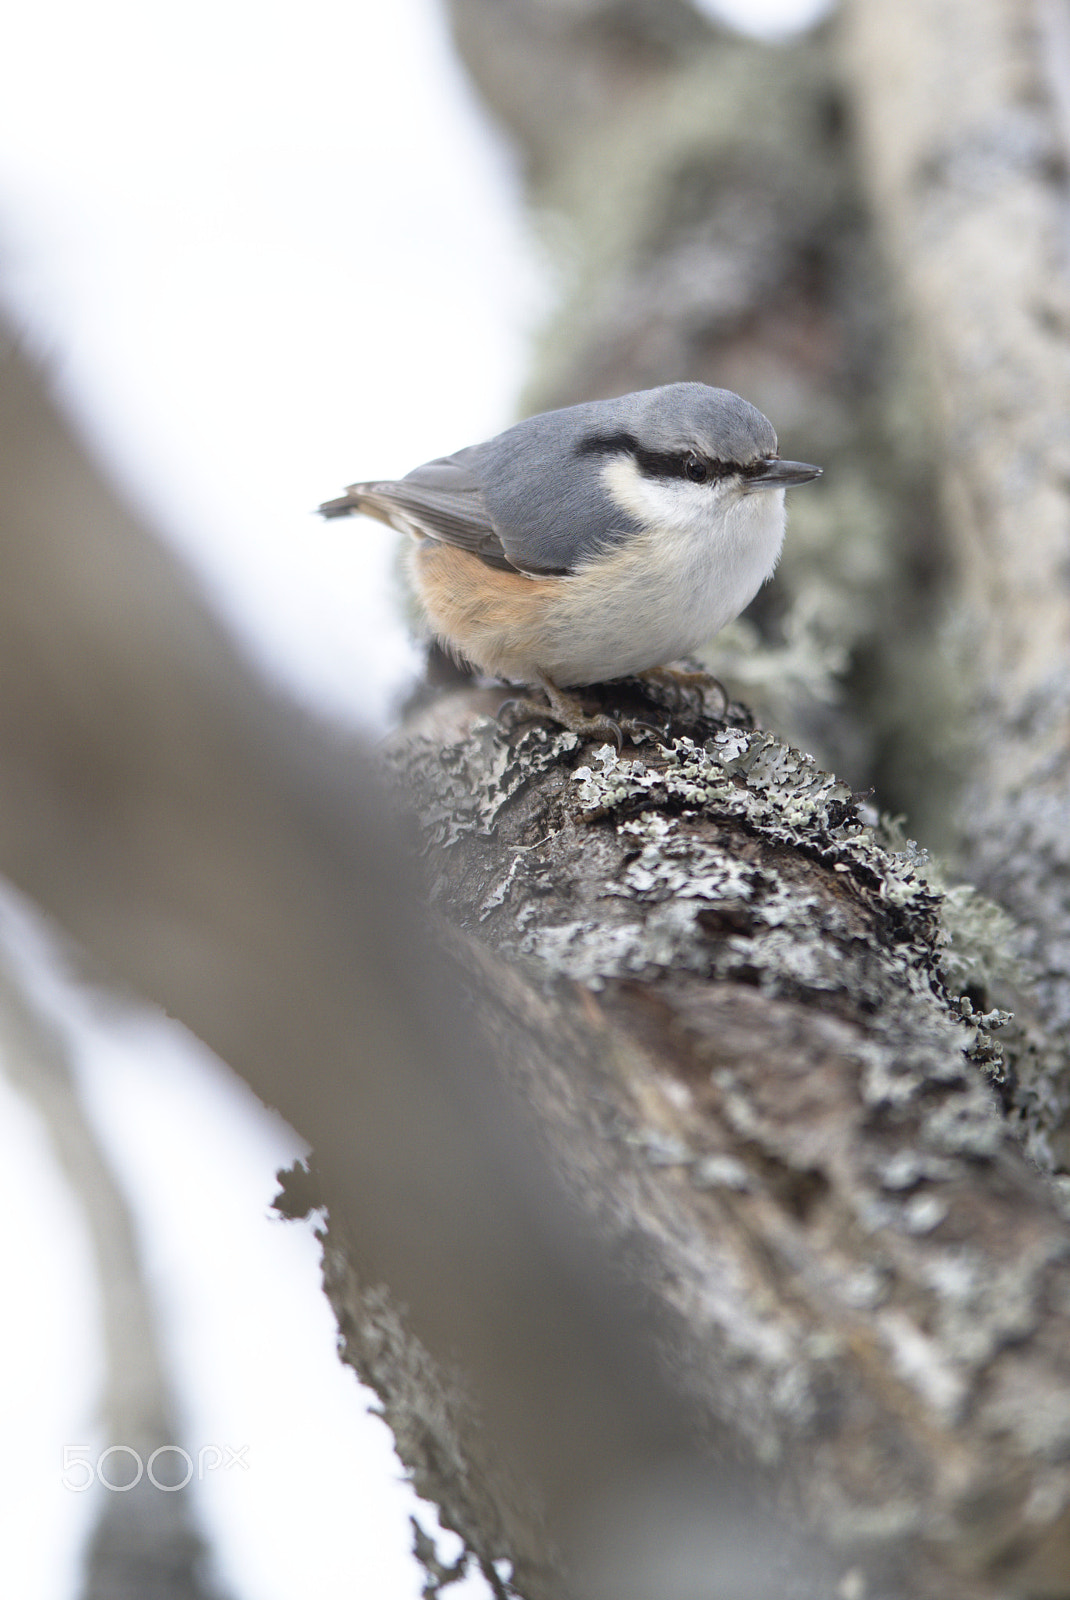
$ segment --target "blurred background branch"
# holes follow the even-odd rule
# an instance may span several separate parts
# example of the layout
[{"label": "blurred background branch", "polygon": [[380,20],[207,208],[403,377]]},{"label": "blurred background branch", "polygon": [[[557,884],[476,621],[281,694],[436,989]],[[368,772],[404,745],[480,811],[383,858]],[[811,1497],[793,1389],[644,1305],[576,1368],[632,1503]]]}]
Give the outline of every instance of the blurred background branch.
[{"label": "blurred background branch", "polygon": [[[87,1551],[82,1592],[85,1600],[211,1600],[218,1592],[204,1576],[204,1543],[185,1497],[177,1493],[159,1492],[134,1463],[152,1461],[157,1480],[169,1486],[185,1479],[185,1464],[175,1445],[181,1431],[176,1424],[173,1394],[130,1209],[78,1094],[64,1037],[31,998],[26,976],[10,950],[0,956],[0,1058],[11,1081],[39,1111],[90,1232],[103,1315],[105,1374],[100,1420],[108,1439],[124,1443],[110,1463],[110,1480],[121,1489],[106,1496]],[[89,1446],[85,1446],[70,1459],[72,1481],[82,1485]],[[81,1311],[73,1302],[68,1313],[77,1321]]]}]

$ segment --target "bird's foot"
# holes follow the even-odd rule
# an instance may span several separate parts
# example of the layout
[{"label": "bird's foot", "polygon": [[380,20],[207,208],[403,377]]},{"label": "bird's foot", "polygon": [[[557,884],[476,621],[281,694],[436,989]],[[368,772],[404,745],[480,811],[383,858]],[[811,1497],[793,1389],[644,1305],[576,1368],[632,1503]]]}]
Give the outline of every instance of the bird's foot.
[{"label": "bird's foot", "polygon": [[688,696],[697,697],[699,713],[706,714],[706,694],[715,689],[722,700],[717,716],[723,717],[730,703],[727,691],[719,679],[704,671],[664,666],[649,669],[637,675],[641,680],[668,691],[673,695],[675,710],[683,709]]},{"label": "bird's foot", "polygon": [[622,747],[625,731],[632,732],[631,719],[623,723],[604,715],[591,715],[586,712],[579,698],[562,690],[549,679],[540,676],[539,682],[549,704],[543,704],[526,696],[514,697],[502,703],[498,711],[499,720],[506,716],[510,722],[520,722],[534,719],[551,720],[580,736],[612,741],[619,752]]}]

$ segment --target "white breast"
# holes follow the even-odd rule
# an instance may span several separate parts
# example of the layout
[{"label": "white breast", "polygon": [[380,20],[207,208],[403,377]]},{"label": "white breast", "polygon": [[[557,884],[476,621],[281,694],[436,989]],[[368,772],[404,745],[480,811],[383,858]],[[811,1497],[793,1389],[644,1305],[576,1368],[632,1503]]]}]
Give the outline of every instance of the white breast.
[{"label": "white breast", "polygon": [[609,554],[597,556],[561,583],[560,598],[554,608],[551,655],[543,668],[561,687],[606,680],[642,671],[693,653],[743,610],[775,568],[785,533],[784,489],[742,492],[737,479],[714,484],[653,480],[642,475],[633,460],[617,458],[604,467],[604,480],[613,500],[646,528]]}]

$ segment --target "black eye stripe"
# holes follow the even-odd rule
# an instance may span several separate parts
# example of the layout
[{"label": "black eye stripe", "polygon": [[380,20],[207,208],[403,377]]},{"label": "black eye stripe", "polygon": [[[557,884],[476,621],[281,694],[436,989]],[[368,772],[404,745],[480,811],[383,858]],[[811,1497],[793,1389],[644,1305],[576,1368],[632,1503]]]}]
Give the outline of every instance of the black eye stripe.
[{"label": "black eye stripe", "polygon": [[575,449],[577,454],[617,455],[626,453],[634,459],[641,472],[647,477],[677,480],[688,476],[687,463],[698,461],[707,469],[706,482],[712,481],[741,470],[737,465],[701,456],[694,450],[678,452],[660,452],[643,448],[632,435],[623,432],[617,434],[591,435],[581,440]]}]

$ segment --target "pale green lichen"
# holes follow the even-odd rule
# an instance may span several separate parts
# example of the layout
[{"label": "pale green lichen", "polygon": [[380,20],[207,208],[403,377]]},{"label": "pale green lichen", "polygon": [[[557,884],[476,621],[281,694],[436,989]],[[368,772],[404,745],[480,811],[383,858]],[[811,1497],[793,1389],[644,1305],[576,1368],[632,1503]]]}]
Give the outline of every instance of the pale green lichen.
[{"label": "pale green lichen", "polygon": [[640,759],[623,761],[608,744],[597,751],[598,774],[585,764],[572,772],[582,810],[589,815],[611,810],[625,799],[645,794],[658,803],[713,804],[734,816],[771,830],[786,842],[795,842],[795,830],[815,826],[845,834],[863,834],[863,825],[846,810],[852,797],[850,787],[817,768],[811,757],[789,748],[766,732],[728,727],[700,746],[689,738],[673,739],[672,749],[660,748],[664,766],[653,768]]},{"label": "pale green lichen", "polygon": [[[497,834],[529,792],[540,796],[534,835],[514,833],[493,866],[467,852],[480,884],[474,914],[501,948],[596,990],[618,979],[648,979],[674,972],[745,981],[771,997],[826,996],[831,1004],[878,1017],[885,1007],[891,968],[898,996],[896,1048],[859,1048],[861,1097],[874,1107],[907,1103],[928,1083],[974,1066],[1000,1079],[1002,1058],[993,1034],[1008,1018],[996,1008],[980,1012],[960,987],[980,959],[962,935],[963,918],[944,924],[945,894],[933,882],[926,852],[864,822],[849,787],[767,732],[741,726],[717,726],[703,742],[684,736],[662,745],[652,735],[626,757],[607,744],[590,751],[573,733],[533,726],[510,745],[496,724],[480,720],[466,738],[449,747],[410,745],[405,754],[406,777],[418,785],[420,817],[429,846],[446,848]],[[971,1104],[930,1129],[930,1147],[988,1153],[998,1129]],[[843,896],[814,893],[799,877],[800,855],[845,878]],[[762,848],[740,848],[750,838]]]},{"label": "pale green lichen", "polygon": [[[766,861],[760,867],[741,858],[733,844],[697,838],[685,825],[689,816],[709,811],[743,824],[770,842],[843,854],[842,866],[870,878],[878,896],[899,910],[911,909],[928,926],[936,900],[923,881],[915,852],[889,856],[858,819],[849,788],[767,733],[728,727],[701,745],[686,737],[659,749],[659,766],[640,758],[623,760],[609,745],[595,751],[596,767],[581,763],[571,773],[580,815],[594,821],[642,804],[650,808],[621,818],[617,833],[637,847],[617,878],[603,886],[604,897],[643,902],[644,915],[617,927],[605,918],[580,918],[531,930],[520,946],[588,984],[663,967],[698,970],[725,977],[745,965],[757,967],[762,988],[840,991],[846,984],[841,943],[849,938],[848,916],[803,890]],[[714,950],[700,923],[703,914],[725,914],[726,936]],[[905,966],[909,984],[927,986],[924,948],[917,948],[917,966]],[[864,995],[867,982],[864,959],[850,975]],[[755,943],[763,943],[762,960],[755,962]]]},{"label": "pale green lichen", "polygon": [[403,765],[406,783],[420,795],[420,826],[429,847],[447,847],[469,834],[490,837],[495,831],[502,810],[519,790],[577,748],[580,741],[573,732],[536,727],[527,732],[516,748],[511,748],[498,723],[486,717],[474,721],[468,738],[449,745],[427,738],[406,740],[393,757]]}]

